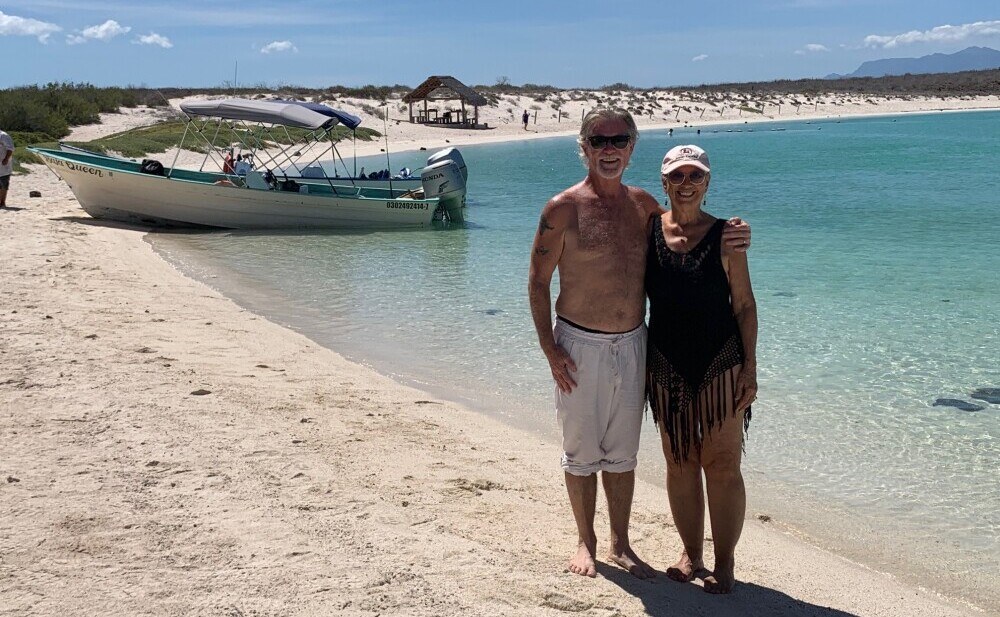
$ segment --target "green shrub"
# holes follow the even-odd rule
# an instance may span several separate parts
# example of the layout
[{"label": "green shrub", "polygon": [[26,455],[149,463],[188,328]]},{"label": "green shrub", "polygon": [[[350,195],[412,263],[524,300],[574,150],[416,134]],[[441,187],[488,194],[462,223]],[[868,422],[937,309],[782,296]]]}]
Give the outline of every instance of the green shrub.
[{"label": "green shrub", "polygon": [[15,149],[13,157],[13,171],[16,173],[26,173],[29,171],[22,166],[26,164],[39,164],[43,163],[42,159],[38,156],[30,152],[23,146],[15,146]]},{"label": "green shrub", "polygon": [[9,132],[44,133],[57,139],[69,135],[69,127],[99,122],[99,113],[117,112],[122,107],[134,107],[140,102],[137,90],[121,88],[98,88],[89,84],[50,83],[44,86],[27,86],[0,91],[0,127]]},{"label": "green shrub", "polygon": [[56,138],[46,133],[37,132],[7,131],[12,138],[16,146],[28,146],[42,143],[55,142]]}]

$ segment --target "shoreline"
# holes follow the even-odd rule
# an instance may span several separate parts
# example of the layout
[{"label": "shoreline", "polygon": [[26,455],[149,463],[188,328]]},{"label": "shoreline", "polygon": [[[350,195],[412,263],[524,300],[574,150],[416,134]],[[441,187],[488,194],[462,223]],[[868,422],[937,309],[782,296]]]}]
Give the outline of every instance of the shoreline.
[{"label": "shoreline", "polygon": [[[722,615],[809,615],[825,606],[852,615],[880,615],[889,601],[898,615],[972,615],[972,610],[807,544],[760,521],[748,519],[739,552],[741,584],[730,598],[712,598],[693,585],[640,582],[606,565],[596,582],[565,573],[564,564],[574,541],[554,444],[401,385],[248,311],[206,286],[181,275],[142,241],[146,230],[105,225],[84,218],[66,187],[50,176],[25,210],[2,213],[15,238],[1,249],[12,274],[5,279],[4,351],[8,366],[16,367],[3,384],[3,436],[10,455],[1,473],[18,480],[1,484],[4,534],[0,600],[15,610],[49,612],[59,606],[83,613],[127,612],[190,612],[195,606],[341,614],[548,614],[552,608],[641,610],[709,610]],[[659,488],[639,482],[633,514],[633,542],[658,569],[680,551]]]}]

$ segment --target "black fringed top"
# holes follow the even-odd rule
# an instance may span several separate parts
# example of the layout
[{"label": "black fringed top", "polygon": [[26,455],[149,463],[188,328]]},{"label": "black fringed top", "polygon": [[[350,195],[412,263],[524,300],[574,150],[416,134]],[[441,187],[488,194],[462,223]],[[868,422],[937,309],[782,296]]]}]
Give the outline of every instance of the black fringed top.
[{"label": "black fringed top", "polygon": [[[721,239],[725,221],[718,219],[699,243],[686,253],[676,253],[669,248],[664,237],[661,222],[657,217],[652,226],[645,278],[645,287],[650,303],[647,361],[647,395],[654,418],[671,437],[672,453],[676,461],[687,459],[692,443],[696,444],[732,411],[735,403],[735,384],[728,370],[744,362],[744,348],[731,303],[729,282],[721,259]],[[744,417],[744,426],[749,423],[750,409]]]}]

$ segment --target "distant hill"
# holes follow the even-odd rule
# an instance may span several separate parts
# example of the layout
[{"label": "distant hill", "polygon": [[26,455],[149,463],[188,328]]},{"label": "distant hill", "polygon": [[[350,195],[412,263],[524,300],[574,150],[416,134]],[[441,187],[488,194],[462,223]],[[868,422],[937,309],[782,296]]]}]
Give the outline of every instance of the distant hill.
[{"label": "distant hill", "polygon": [[846,75],[830,74],[825,79],[860,77],[876,77],[911,74],[949,73],[1000,68],[1000,51],[984,47],[970,47],[952,54],[937,53],[917,58],[891,58],[864,62],[855,72]]}]

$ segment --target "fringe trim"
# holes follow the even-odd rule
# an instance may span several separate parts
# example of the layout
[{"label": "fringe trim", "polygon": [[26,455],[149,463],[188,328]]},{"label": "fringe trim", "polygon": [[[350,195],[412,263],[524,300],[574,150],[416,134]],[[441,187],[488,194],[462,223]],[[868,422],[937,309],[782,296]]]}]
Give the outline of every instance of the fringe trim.
[{"label": "fringe trim", "polygon": [[[675,371],[670,363],[654,345],[648,346],[647,379],[647,397],[654,421],[661,426],[670,438],[671,454],[676,462],[682,463],[689,458],[692,445],[699,449],[706,436],[729,416],[735,415],[735,377],[731,369],[742,364],[743,358],[740,336],[736,334],[727,341],[706,371],[702,382],[695,389]],[[749,407],[743,416],[744,448],[752,413]]]}]

